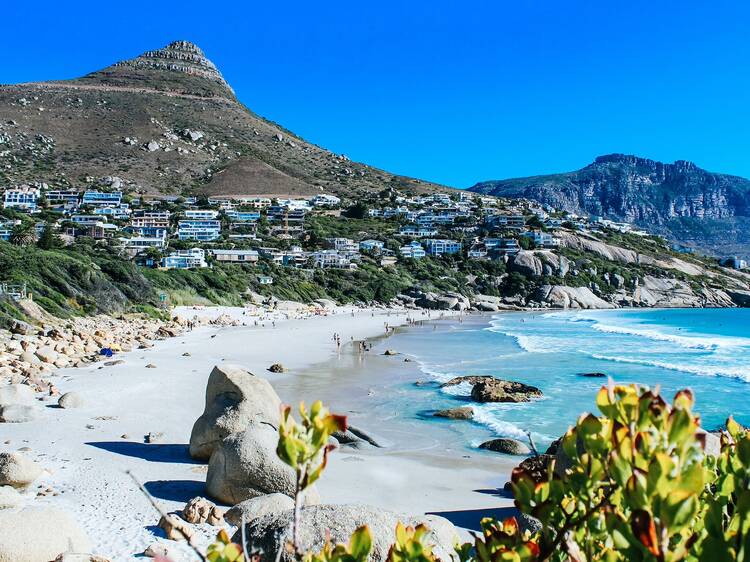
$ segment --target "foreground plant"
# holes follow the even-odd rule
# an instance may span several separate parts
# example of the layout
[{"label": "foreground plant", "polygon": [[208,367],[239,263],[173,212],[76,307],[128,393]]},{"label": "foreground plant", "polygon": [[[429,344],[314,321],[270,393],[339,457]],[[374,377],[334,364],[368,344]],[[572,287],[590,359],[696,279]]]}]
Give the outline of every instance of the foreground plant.
[{"label": "foreground plant", "polygon": [[244,562],[245,558],[242,547],[236,543],[232,543],[226,531],[222,529],[218,534],[215,542],[209,545],[205,559],[211,562]]},{"label": "foreground plant", "polygon": [[[543,530],[511,547],[512,554],[503,554],[501,560],[616,561],[659,561],[699,560],[704,561],[747,560],[750,552],[750,441],[746,431],[731,419],[721,437],[721,452],[717,458],[704,452],[707,436],[700,428],[699,418],[692,411],[694,400],[691,391],[679,391],[670,406],[655,391],[634,386],[609,386],[599,391],[596,401],[602,416],[586,414],[567,432],[559,446],[556,459],[548,466],[546,479],[536,483],[524,469],[513,470],[512,485],[516,505],[523,512],[540,520]],[[473,556],[484,561],[489,538],[493,549],[504,548],[516,533],[486,533],[489,523],[482,522],[486,538],[476,541]]]},{"label": "foreground plant", "polygon": [[330,537],[327,538],[326,543],[323,548],[319,553],[306,553],[302,558],[303,562],[366,562],[369,558],[370,553],[372,549],[372,536],[367,526],[362,526],[355,531],[350,538],[348,545],[338,544],[335,547],[331,545]]},{"label": "foreground plant", "polygon": [[300,556],[299,534],[301,511],[304,493],[313,483],[319,479],[326,465],[329,452],[336,448],[328,443],[329,436],[336,431],[345,431],[347,427],[345,416],[333,415],[323,405],[321,401],[316,401],[308,413],[303,402],[299,405],[299,411],[301,422],[297,422],[291,414],[291,407],[287,406],[282,408],[277,451],[279,458],[294,469],[296,478],[295,502],[293,528],[293,548],[296,555]]},{"label": "foreground plant", "polygon": [[704,522],[705,538],[696,553],[701,561],[750,560],[750,434],[731,418],[727,421],[726,429],[721,436],[721,453],[718,458],[709,460],[709,467],[715,477],[710,488],[706,493],[706,505]]},{"label": "foreground plant", "polygon": [[513,516],[500,522],[492,518],[484,518],[481,522],[482,534],[474,534],[475,542],[462,545],[456,548],[461,562],[494,562],[498,561],[519,562],[529,562],[536,561],[540,553],[539,545],[531,537],[529,532],[524,533],[520,531],[517,521]]},{"label": "foreground plant", "polygon": [[438,560],[433,551],[433,546],[425,542],[429,532],[429,528],[423,524],[419,525],[415,528],[411,527],[406,527],[399,522],[396,529],[396,541],[391,547],[388,554],[387,562],[437,562]]}]

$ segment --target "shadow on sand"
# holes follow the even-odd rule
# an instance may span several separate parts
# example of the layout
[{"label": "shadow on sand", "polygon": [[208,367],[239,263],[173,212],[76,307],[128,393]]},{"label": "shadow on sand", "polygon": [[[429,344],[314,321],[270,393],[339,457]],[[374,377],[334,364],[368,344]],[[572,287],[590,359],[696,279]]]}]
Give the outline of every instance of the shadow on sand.
[{"label": "shadow on sand", "polygon": [[514,507],[507,507],[503,508],[496,508],[469,510],[463,510],[439,512],[430,512],[426,515],[436,515],[446,518],[456,526],[475,531],[480,531],[480,521],[486,517],[492,517],[501,520],[511,516],[516,516],[520,512]]},{"label": "shadow on sand", "polygon": [[87,445],[121,455],[138,458],[152,462],[195,464],[206,464],[190,458],[188,445],[182,444],[149,444],[126,441],[104,441],[102,442],[88,442]]},{"label": "shadow on sand", "polygon": [[156,480],[147,482],[144,485],[145,489],[153,496],[159,499],[181,503],[185,503],[197,496],[206,496],[205,484],[203,481],[191,480]]}]

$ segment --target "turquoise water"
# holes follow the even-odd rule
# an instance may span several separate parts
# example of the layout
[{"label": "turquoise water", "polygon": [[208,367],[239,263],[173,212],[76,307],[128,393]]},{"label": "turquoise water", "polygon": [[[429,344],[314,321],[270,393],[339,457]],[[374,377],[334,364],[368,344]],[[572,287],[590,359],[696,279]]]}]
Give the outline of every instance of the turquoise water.
[{"label": "turquoise water", "polygon": [[[603,372],[618,382],[659,385],[664,396],[671,398],[677,390],[688,387],[695,392],[703,426],[709,429],[718,428],[731,413],[742,423],[750,424],[750,309],[653,310],[588,311],[545,313],[510,313],[466,318],[461,322],[445,321],[404,331],[387,344],[416,357],[426,378],[438,382],[460,375],[490,375],[519,381],[539,387],[544,393],[543,400],[522,404],[475,404],[477,437],[488,434],[524,438],[527,431],[542,445],[562,434],[583,411],[595,411],[594,396],[606,380],[582,377],[582,372]],[[468,385],[445,389],[430,385],[410,394],[415,402],[437,408],[466,405],[470,389]]]}]

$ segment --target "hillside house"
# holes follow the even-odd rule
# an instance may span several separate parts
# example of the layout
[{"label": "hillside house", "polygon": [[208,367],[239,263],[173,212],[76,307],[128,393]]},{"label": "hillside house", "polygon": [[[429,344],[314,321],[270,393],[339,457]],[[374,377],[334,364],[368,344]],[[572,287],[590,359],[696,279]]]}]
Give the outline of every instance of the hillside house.
[{"label": "hillside house", "polygon": [[204,250],[200,248],[193,248],[189,250],[179,250],[171,253],[162,259],[162,267],[166,269],[184,269],[203,268],[207,267]]},{"label": "hillside house", "polygon": [[27,212],[35,212],[37,209],[38,200],[40,196],[40,188],[24,185],[19,187],[6,189],[4,193],[3,202],[4,209],[15,209]]}]

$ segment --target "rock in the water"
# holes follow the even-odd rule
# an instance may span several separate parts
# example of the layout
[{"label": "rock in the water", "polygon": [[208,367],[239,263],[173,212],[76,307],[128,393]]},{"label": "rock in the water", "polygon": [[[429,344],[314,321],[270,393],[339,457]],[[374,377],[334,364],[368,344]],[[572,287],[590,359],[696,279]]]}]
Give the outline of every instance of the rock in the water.
[{"label": "rock in the water", "polygon": [[182,517],[188,522],[197,524],[206,523],[213,526],[223,525],[224,519],[223,511],[212,502],[202,497],[195,497],[188,502],[183,510]]},{"label": "rock in the water", "polygon": [[32,508],[0,510],[0,562],[45,562],[55,560],[60,554],[68,552],[90,552],[91,546],[88,538],[68,514],[55,508]]},{"label": "rock in the water", "polygon": [[605,378],[608,376],[604,373],[598,372],[586,372],[582,373],[579,373],[579,376],[589,378]]},{"label": "rock in the water", "polygon": [[8,485],[17,488],[23,488],[31,484],[42,475],[43,471],[42,467],[35,462],[19,452],[4,452],[0,454],[0,486]]},{"label": "rock in the water", "polygon": [[474,411],[472,407],[458,407],[454,408],[436,411],[433,415],[436,417],[440,417],[459,420],[467,420],[472,419],[474,415]]},{"label": "rock in the water", "polygon": [[390,349],[386,349],[383,353],[383,355],[387,356],[391,356],[398,355],[398,352],[394,350]]},{"label": "rock in the water", "polygon": [[515,455],[529,455],[531,452],[528,446],[522,442],[511,438],[498,438],[482,443],[479,448],[501,453]]},{"label": "rock in the water", "polygon": [[281,493],[275,493],[253,498],[243,501],[229,509],[225,514],[225,520],[230,524],[234,526],[240,526],[244,515],[245,523],[268,514],[282,512],[290,510],[294,508],[294,500],[290,497]]},{"label": "rock in the water", "polygon": [[[302,512],[300,532],[300,546],[303,551],[319,551],[329,534],[332,543],[346,543],[353,532],[362,525],[367,525],[371,532],[373,541],[370,562],[380,562],[386,559],[390,545],[394,542],[396,525],[400,521],[406,525],[413,526],[423,523],[431,530],[426,540],[435,546],[434,552],[439,559],[445,562],[458,559],[453,546],[458,538],[455,527],[446,519],[436,516],[411,517],[394,513],[378,508],[361,505],[321,505],[303,508]],[[282,562],[293,562],[295,556],[285,548],[285,544],[291,539],[293,510],[270,514],[251,521],[246,527],[247,548],[249,552],[262,551],[269,560],[275,560],[279,555]],[[233,537],[233,542],[240,543],[243,537],[239,529]]]},{"label": "rock in the water", "polygon": [[510,381],[493,378],[489,378],[478,382],[473,386],[471,394],[472,399],[479,402],[528,402],[535,398],[541,397],[542,393],[538,388],[515,381]]},{"label": "rock in the water", "polygon": [[[206,480],[206,488],[209,495],[225,503],[234,505],[248,499],[273,493],[280,492],[292,497],[295,492],[295,476],[293,470],[276,455],[276,448],[278,440],[278,434],[275,427],[266,422],[250,421],[243,432],[231,434],[222,441],[211,456]],[[317,492],[309,490],[308,494]]]},{"label": "rock in the water", "polygon": [[69,392],[62,395],[58,401],[58,405],[62,408],[67,409],[79,408],[83,406],[84,402],[80,394],[76,392]]},{"label": "rock in the water", "polygon": [[283,373],[287,370],[285,368],[282,364],[278,363],[275,363],[270,366],[267,370],[270,372],[275,373]]},{"label": "rock in the water", "polygon": [[21,507],[24,503],[24,497],[14,488],[7,485],[2,485],[0,488],[0,510]]},{"label": "rock in the water", "polygon": [[39,414],[39,409],[34,406],[16,405],[0,406],[0,422],[7,423],[23,423],[35,420]]},{"label": "rock in the water", "polygon": [[383,445],[373,437],[366,432],[353,426],[350,426],[344,431],[337,430],[330,435],[340,444],[345,445],[350,445],[357,449],[362,445],[370,445],[381,449]]},{"label": "rock in the water", "polygon": [[156,368],[156,365],[152,364],[147,364],[145,367],[145,368],[152,369]]},{"label": "rock in the water", "polygon": [[0,407],[12,405],[24,405],[28,406],[36,404],[35,394],[34,390],[29,386],[24,384],[11,384],[6,386],[0,387]]},{"label": "rock in the water", "polygon": [[196,532],[186,521],[173,514],[168,514],[160,518],[158,525],[159,527],[164,530],[166,538],[170,540],[180,541],[185,540],[190,540]]},{"label": "rock in the water", "polygon": [[237,366],[225,365],[214,367],[208,379],[204,412],[194,424],[190,439],[190,454],[195,459],[208,459],[223,439],[231,434],[243,431],[251,421],[262,422],[277,426],[280,414],[281,402],[275,391],[267,381]]}]

